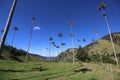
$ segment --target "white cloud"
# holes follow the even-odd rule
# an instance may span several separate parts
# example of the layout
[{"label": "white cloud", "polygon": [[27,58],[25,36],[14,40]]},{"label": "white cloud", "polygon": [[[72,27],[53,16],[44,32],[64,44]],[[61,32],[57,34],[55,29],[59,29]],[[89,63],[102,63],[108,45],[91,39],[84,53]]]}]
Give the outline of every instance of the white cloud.
[{"label": "white cloud", "polygon": [[33,30],[40,30],[42,28],[38,27],[34,27]]}]

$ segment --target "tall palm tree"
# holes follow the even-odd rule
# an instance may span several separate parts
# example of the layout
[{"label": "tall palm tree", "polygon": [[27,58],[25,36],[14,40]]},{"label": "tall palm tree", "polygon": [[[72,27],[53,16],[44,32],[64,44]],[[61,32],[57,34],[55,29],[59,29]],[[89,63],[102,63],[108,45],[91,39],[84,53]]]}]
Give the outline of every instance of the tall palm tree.
[{"label": "tall palm tree", "polygon": [[[56,49],[56,45],[55,42],[50,43],[53,45],[53,49],[54,49],[54,46]],[[51,53],[52,59],[52,63],[54,60],[53,54],[54,52],[53,53],[54,50],[52,50],[52,55]]]},{"label": "tall palm tree", "polygon": [[105,18],[105,20],[107,27],[110,38],[113,50],[116,62],[117,67],[118,65],[118,61],[116,53],[115,47],[113,43],[113,40],[110,29],[107,17],[105,10],[106,9],[106,5],[103,1],[102,3],[98,5],[98,9],[99,11],[102,10],[104,18]]},{"label": "tall palm tree", "polygon": [[[60,45],[60,50],[62,53],[62,44],[61,46],[63,34],[61,33],[59,33],[58,36],[59,37],[61,38]],[[63,56],[61,60],[62,62],[63,60]]]},{"label": "tall palm tree", "polygon": [[93,37],[91,41],[94,42],[95,40]]},{"label": "tall palm tree", "polygon": [[17,32],[19,30],[17,26],[16,25],[13,29],[14,31],[11,44],[9,53],[11,54],[11,46],[13,46],[14,39],[16,34],[16,30]]},{"label": "tall palm tree", "polygon": [[[55,43],[53,46],[55,50],[57,45]],[[55,61],[55,57],[53,57],[53,61]],[[54,55],[55,55],[55,54],[54,53]]]},{"label": "tall palm tree", "polygon": [[[58,48],[59,50],[59,46],[56,46],[57,50],[57,54],[59,53]],[[57,61],[59,62],[59,55],[58,54]]]},{"label": "tall palm tree", "polygon": [[[101,66],[103,62],[103,60],[100,50],[101,52],[101,47],[99,46],[101,46],[98,42],[98,49],[101,61]],[[94,31],[94,33],[96,36],[97,37],[98,36],[98,32],[96,28]]]},{"label": "tall palm tree", "polygon": [[94,32],[96,36],[98,36],[98,32],[96,28],[93,32]]},{"label": "tall palm tree", "polygon": [[55,42],[50,43],[53,44],[54,47],[55,43]]},{"label": "tall palm tree", "polygon": [[64,34],[60,33],[59,32],[58,37],[63,37],[63,35]]},{"label": "tall palm tree", "polygon": [[49,56],[49,48],[46,48],[46,55]]},{"label": "tall palm tree", "polygon": [[49,47],[49,63],[51,60],[51,44],[53,40],[53,38],[51,36],[49,39],[50,42]]},{"label": "tall palm tree", "polygon": [[17,1],[18,0],[14,0],[9,14],[7,21],[5,26],[4,31],[2,35],[2,37],[0,41],[0,57],[1,59],[2,49],[3,45],[6,39],[9,29],[12,18],[15,8]]},{"label": "tall palm tree", "polygon": [[[65,59],[65,55],[63,51],[62,58],[63,62],[65,62],[64,57]],[[63,46],[67,45],[65,43],[61,43],[62,47]]]},{"label": "tall palm tree", "polygon": [[87,39],[83,38],[83,42],[86,42],[86,40]]},{"label": "tall palm tree", "polygon": [[[59,37],[61,38],[61,42],[62,44],[62,40],[63,34],[61,33],[59,33],[58,36]],[[63,46],[61,44],[59,45]]]},{"label": "tall palm tree", "polygon": [[35,19],[36,18],[32,17],[32,26],[31,27],[29,39],[28,43],[28,47],[25,59],[25,63],[24,66],[26,66],[28,56],[31,43],[32,36],[34,25]]},{"label": "tall palm tree", "polygon": [[80,43],[80,39],[77,39],[77,45],[76,45],[79,49]]},{"label": "tall palm tree", "polygon": [[14,34],[13,34],[11,46],[13,45],[14,40],[16,32],[17,31],[19,30],[17,26],[13,28],[14,30]]},{"label": "tall palm tree", "polygon": [[73,64],[75,62],[74,55],[74,35],[72,29],[73,25],[73,21],[71,19],[68,23],[70,27],[70,35],[72,44],[72,48],[73,58]]}]

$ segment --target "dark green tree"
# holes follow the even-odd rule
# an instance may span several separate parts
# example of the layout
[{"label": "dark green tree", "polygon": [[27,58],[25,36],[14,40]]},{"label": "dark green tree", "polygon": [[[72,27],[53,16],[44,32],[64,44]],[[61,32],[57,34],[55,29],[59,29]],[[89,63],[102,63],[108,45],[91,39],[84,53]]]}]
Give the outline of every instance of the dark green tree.
[{"label": "dark green tree", "polygon": [[76,57],[78,61],[81,61],[85,62],[87,58],[88,55],[86,51],[81,47],[78,48],[75,58]]}]

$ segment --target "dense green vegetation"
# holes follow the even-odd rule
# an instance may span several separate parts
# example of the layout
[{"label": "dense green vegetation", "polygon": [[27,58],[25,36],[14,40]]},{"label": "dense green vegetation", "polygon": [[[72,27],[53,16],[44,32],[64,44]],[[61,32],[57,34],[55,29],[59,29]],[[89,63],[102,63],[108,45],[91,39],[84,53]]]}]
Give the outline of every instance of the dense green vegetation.
[{"label": "dense green vegetation", "polygon": [[78,61],[82,61],[85,62],[87,60],[88,54],[83,48],[79,47],[77,50],[76,54],[76,58]]}]

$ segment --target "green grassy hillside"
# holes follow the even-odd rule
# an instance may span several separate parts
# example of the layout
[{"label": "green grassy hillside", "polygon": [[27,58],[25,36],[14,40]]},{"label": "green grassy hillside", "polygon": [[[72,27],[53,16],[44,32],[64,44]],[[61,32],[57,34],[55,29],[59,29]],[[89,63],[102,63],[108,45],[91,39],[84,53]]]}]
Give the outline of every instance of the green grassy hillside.
[{"label": "green grassy hillside", "polygon": [[[24,62],[26,54],[26,52],[25,51],[19,52],[17,51],[21,51],[17,49],[12,51],[10,55],[9,49],[6,45],[3,49],[2,54],[2,59],[5,60],[9,60],[21,62]],[[28,61],[43,61],[42,58],[39,57],[35,55],[29,53],[28,57]],[[14,52],[13,53],[13,51],[14,51]]]},{"label": "green grassy hillside", "polygon": [[[98,42],[88,47],[88,53],[89,55],[93,54],[97,54],[98,53],[102,55],[105,54],[103,55],[108,55],[106,54],[111,55],[113,54],[113,49],[111,43],[107,40],[102,39],[98,41],[96,41]],[[114,43],[116,51],[116,53],[120,53],[120,51],[119,46]]]},{"label": "green grassy hillside", "polygon": [[[85,51],[88,53],[88,57],[91,58],[93,58],[94,55],[98,57],[95,57],[95,60],[97,58],[98,60],[99,56],[100,55],[104,56],[104,58],[108,57],[112,60],[114,60],[113,48],[112,47],[110,40],[109,35],[107,35],[103,37],[99,40],[91,43],[84,47]],[[112,33],[113,40],[116,52],[118,59],[120,55],[120,33],[118,32],[116,33]],[[64,55],[64,60],[67,62],[72,62],[72,49],[70,49],[66,50],[66,51],[61,53],[58,57],[61,58],[58,60],[61,60],[62,56],[63,53]],[[76,55],[76,51],[79,49],[74,49]]]}]

